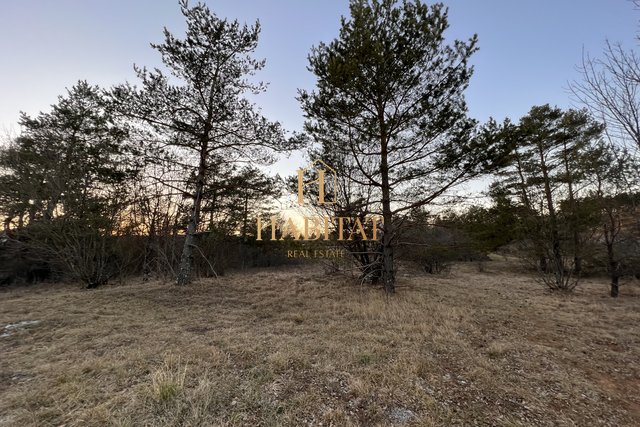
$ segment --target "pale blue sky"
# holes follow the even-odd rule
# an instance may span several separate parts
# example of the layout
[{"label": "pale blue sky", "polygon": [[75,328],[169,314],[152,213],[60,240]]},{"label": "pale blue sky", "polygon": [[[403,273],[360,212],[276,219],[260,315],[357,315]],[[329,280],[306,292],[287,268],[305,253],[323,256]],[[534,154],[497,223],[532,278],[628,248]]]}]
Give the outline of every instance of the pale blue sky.
[{"label": "pale blue sky", "polygon": [[[0,3],[0,130],[17,132],[17,122],[20,109],[32,115],[48,107],[64,89],[81,79],[104,86],[134,79],[132,64],[152,66],[159,64],[159,58],[148,42],[161,42],[163,25],[180,34],[184,24],[175,0],[5,0]],[[534,104],[551,103],[565,108],[571,104],[566,89],[568,81],[577,77],[575,67],[580,61],[583,49],[595,55],[599,54],[606,38],[635,48],[640,14],[629,0],[449,0],[444,2],[450,9],[449,37],[466,38],[474,33],[478,33],[480,50],[473,59],[476,71],[467,94],[471,115],[484,121],[491,115],[500,120],[507,116],[517,119]],[[306,69],[306,57],[311,46],[321,41],[328,41],[337,35],[340,15],[347,13],[348,0],[208,0],[207,4],[220,16],[249,21],[259,18],[263,27],[258,55],[267,58],[267,65],[259,77],[270,83],[269,91],[257,100],[267,117],[281,121],[288,130],[300,130],[303,116],[295,99],[297,88],[313,88],[314,78]]]}]

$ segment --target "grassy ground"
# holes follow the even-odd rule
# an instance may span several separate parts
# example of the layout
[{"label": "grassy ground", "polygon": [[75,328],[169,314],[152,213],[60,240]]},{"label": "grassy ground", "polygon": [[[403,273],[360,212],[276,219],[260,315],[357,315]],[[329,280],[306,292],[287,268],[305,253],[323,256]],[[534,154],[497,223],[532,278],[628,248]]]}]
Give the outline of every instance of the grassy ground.
[{"label": "grassy ground", "polygon": [[360,288],[339,277],[327,276],[318,268],[251,271],[199,282],[185,289],[162,283],[133,283],[90,291],[71,286],[42,285],[0,291],[0,327],[26,320],[39,322],[8,329],[0,339],[0,426],[271,425],[422,425],[538,425],[597,426],[640,425],[640,288],[637,283],[623,286],[619,300],[608,298],[606,281],[588,281],[572,296],[549,294],[528,276],[514,273],[501,262],[493,261],[482,274],[472,265],[460,265],[446,276],[401,275],[397,295],[387,299],[380,291]]}]

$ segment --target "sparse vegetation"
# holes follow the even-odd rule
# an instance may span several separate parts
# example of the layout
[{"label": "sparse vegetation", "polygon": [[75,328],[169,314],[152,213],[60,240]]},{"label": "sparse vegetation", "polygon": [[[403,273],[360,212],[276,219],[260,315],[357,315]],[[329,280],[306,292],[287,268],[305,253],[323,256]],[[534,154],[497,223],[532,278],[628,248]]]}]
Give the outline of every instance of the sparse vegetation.
[{"label": "sparse vegetation", "polygon": [[151,376],[151,392],[154,399],[159,402],[167,402],[177,397],[184,387],[184,383],[187,371],[187,365],[181,365],[179,356],[178,359],[169,354],[165,358],[163,366],[154,371]]},{"label": "sparse vegetation", "polygon": [[587,279],[574,294],[559,298],[535,284],[532,274],[519,270],[519,263],[496,258],[486,262],[486,273],[478,273],[472,263],[456,264],[448,276],[430,276],[418,271],[398,277],[398,293],[391,299],[378,290],[356,286],[341,276],[328,276],[315,267],[271,269],[196,281],[191,287],[174,287],[171,282],[133,283],[86,292],[73,285],[3,289],[0,298],[0,325],[29,320],[41,321],[1,338],[0,426],[81,425],[348,425],[603,425],[632,426],[640,424],[640,354],[638,329],[640,288],[638,281],[629,281],[619,289],[623,298],[609,300],[598,280]]}]

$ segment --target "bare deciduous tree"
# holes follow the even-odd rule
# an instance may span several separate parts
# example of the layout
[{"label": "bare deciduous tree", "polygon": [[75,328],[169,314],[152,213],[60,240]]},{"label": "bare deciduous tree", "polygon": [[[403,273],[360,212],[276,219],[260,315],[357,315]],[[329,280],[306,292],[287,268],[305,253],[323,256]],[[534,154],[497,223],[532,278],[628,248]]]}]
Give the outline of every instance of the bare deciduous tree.
[{"label": "bare deciduous tree", "polygon": [[640,150],[640,58],[633,50],[625,50],[621,44],[607,41],[602,58],[593,58],[585,53],[579,68],[582,79],[570,84],[570,89],[576,100],[588,107],[596,118],[607,124],[607,130],[609,137],[621,142],[632,145],[634,149]]}]

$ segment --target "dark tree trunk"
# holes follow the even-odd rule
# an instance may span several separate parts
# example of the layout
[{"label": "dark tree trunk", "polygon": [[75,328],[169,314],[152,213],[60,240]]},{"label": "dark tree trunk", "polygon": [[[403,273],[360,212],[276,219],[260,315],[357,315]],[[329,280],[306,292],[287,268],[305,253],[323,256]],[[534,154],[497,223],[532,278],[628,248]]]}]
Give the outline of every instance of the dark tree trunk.
[{"label": "dark tree trunk", "polygon": [[610,297],[617,297],[619,293],[619,279],[621,274],[620,267],[620,263],[616,258],[615,250],[614,246],[617,234],[620,228],[619,220],[612,210],[607,210],[607,212],[609,223],[604,223],[604,236],[606,245],[610,276],[611,276],[611,284]]},{"label": "dark tree trunk", "polygon": [[613,243],[609,242],[607,244],[607,250],[609,265],[609,269],[611,278],[611,282],[610,297],[618,297],[619,293],[620,264],[616,259],[615,261]]},{"label": "dark tree trunk", "polygon": [[382,275],[384,288],[387,293],[394,293],[395,291],[394,256],[393,245],[392,241],[393,227],[391,222],[392,218],[390,214],[385,214],[383,208],[383,215],[385,223],[383,238],[383,250]]},{"label": "dark tree trunk", "polygon": [[248,223],[248,194],[246,189],[245,192],[243,211],[243,215],[242,220],[243,220],[242,231],[242,239],[243,243],[246,243],[247,239]]},{"label": "dark tree trunk", "polygon": [[543,254],[539,259],[539,267],[541,272],[547,273],[548,271],[548,266],[547,259]]},{"label": "dark tree trunk", "polygon": [[381,141],[381,162],[380,167],[382,191],[383,226],[382,247],[382,277],[384,289],[388,293],[395,293],[395,288],[394,256],[393,245],[393,237],[394,233],[393,218],[391,207],[391,193],[389,177],[388,157],[387,146],[387,137],[384,131],[384,125],[382,113],[380,122],[382,130]]},{"label": "dark tree trunk", "polygon": [[611,297],[618,297],[619,293],[619,276],[617,272],[616,273],[612,273],[611,278],[611,289],[610,293]]}]

